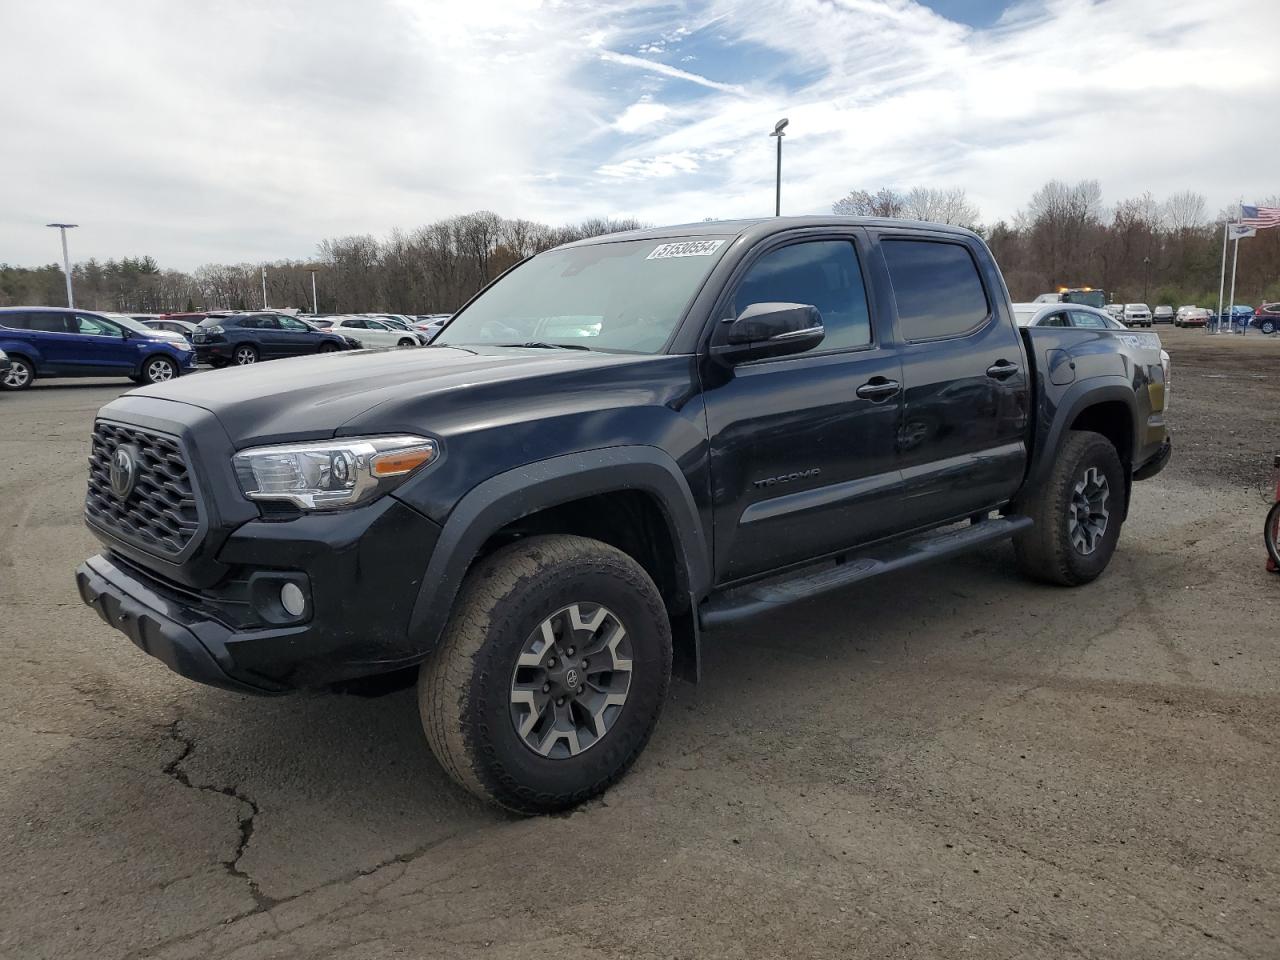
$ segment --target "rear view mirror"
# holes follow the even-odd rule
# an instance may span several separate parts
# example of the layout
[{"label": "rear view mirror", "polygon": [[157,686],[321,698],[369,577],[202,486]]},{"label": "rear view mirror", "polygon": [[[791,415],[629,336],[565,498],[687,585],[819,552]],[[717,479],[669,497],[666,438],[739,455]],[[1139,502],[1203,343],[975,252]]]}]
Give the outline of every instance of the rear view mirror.
[{"label": "rear view mirror", "polygon": [[821,314],[815,306],[794,303],[766,302],[748,305],[736,319],[723,323],[717,330],[712,345],[712,355],[725,362],[732,364],[796,354],[812,349],[821,343],[825,335]]}]

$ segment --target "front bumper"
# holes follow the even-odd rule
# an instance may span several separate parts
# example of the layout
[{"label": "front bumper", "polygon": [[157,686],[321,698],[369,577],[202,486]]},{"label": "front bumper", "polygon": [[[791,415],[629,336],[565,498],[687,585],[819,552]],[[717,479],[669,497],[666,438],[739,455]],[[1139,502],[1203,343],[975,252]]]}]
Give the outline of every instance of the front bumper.
[{"label": "front bumper", "polygon": [[[211,686],[263,695],[320,686],[416,664],[430,652],[409,637],[409,619],[440,528],[391,496],[361,508],[278,521],[256,520],[243,524],[223,542],[217,558],[229,572],[219,583],[199,588],[179,584],[109,550],[80,564],[75,577],[82,600],[141,649],[185,677]],[[308,603],[301,617],[291,619],[273,600],[286,580],[304,586]]]}]

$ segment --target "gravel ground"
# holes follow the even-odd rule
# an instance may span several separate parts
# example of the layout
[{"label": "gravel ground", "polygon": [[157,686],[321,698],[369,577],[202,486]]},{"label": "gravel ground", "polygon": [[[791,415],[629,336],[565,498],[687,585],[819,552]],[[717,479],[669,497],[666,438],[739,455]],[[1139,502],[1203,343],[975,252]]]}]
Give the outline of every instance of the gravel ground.
[{"label": "gravel ground", "polygon": [[675,685],[657,734],[633,772],[603,798],[567,816],[520,821],[480,806],[448,782],[425,748],[411,691],[373,699],[328,694],[254,700],[192,685],[143,655],[78,602],[70,573],[96,546],[78,520],[92,413],[122,389],[118,384],[47,382],[0,400],[0,844],[0,958],[528,957],[553,950],[570,957],[1123,958],[1280,956],[1280,665],[1280,581],[1261,568],[1262,489],[1276,451],[1279,341],[1160,328],[1173,358],[1174,464],[1140,487],[1115,562],[1099,582],[1073,592],[1032,585],[1017,577],[1005,546],[892,582],[878,582],[707,638],[705,683]]}]

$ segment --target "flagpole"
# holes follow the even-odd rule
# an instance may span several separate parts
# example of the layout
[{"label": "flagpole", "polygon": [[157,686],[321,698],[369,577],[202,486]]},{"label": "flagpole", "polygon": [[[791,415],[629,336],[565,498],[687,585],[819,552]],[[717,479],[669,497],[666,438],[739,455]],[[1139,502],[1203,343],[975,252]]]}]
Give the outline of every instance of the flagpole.
[{"label": "flagpole", "polygon": [[1230,306],[1228,314],[1228,333],[1234,333],[1234,315],[1236,276],[1236,268],[1238,259],[1239,239],[1237,236],[1234,243],[1230,299]]},{"label": "flagpole", "polygon": [[1221,262],[1220,293],[1218,307],[1212,332],[1220,332],[1222,312],[1222,308],[1224,304],[1228,231],[1229,231],[1230,219],[1224,222],[1223,240]]}]

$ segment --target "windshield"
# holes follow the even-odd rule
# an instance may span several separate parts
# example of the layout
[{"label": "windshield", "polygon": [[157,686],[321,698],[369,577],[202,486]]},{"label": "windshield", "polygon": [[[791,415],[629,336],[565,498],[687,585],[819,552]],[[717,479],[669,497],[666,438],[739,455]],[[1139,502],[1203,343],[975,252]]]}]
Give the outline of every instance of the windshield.
[{"label": "windshield", "polygon": [[154,335],[158,332],[162,332],[139,321],[130,316],[116,313],[104,314],[119,325],[127,328],[135,332]]},{"label": "windshield", "polygon": [[1069,291],[1064,294],[1064,301],[1073,304],[1086,305],[1101,309],[1105,304],[1105,290],[1085,290]]},{"label": "windshield", "polygon": [[512,271],[453,319],[434,343],[443,345],[540,343],[622,352],[655,353],[663,349],[701,283],[722,254],[727,238],[701,238],[608,242],[558,249],[536,256]]}]

